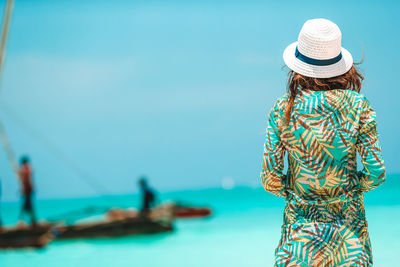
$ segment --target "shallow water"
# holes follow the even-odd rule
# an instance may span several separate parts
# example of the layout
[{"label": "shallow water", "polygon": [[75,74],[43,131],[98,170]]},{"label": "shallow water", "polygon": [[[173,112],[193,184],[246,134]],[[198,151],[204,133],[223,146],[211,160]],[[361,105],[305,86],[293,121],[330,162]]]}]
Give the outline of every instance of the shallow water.
[{"label": "shallow water", "polygon": [[[4,251],[0,252],[0,266],[93,266],[172,266],[176,267],[185,266],[272,266],[274,250],[279,240],[283,209],[283,199],[277,198],[260,188],[238,187],[231,190],[212,189],[166,193],[161,195],[163,199],[183,200],[199,205],[208,204],[214,209],[214,216],[206,219],[181,220],[176,222],[174,232],[165,234],[109,239],[62,241],[54,241],[45,248],[40,250],[29,249]],[[400,201],[396,193],[400,188],[400,176],[393,175],[379,188],[365,195],[366,212],[373,249],[375,266],[396,266],[396,254],[400,249],[400,232],[397,227],[400,219]],[[82,199],[36,201],[41,219],[47,217],[91,205],[106,206],[105,200],[101,198],[88,198]],[[18,203],[4,203],[2,212],[4,221],[11,224],[18,215]],[[137,196],[114,196],[115,204],[125,206],[136,205]]]}]

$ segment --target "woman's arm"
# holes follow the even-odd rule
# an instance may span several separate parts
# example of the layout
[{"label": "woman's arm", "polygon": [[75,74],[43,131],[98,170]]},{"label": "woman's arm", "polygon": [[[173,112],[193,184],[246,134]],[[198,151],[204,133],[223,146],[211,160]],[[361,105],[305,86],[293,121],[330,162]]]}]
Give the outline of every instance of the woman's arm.
[{"label": "woman's arm", "polygon": [[266,132],[266,142],[265,140],[261,177],[262,183],[266,191],[270,192],[277,196],[284,197],[287,195],[285,183],[286,177],[283,173],[284,165],[284,161],[285,149],[281,140],[279,131],[278,127],[279,121],[281,117],[280,112],[280,101],[278,100],[270,111],[268,120],[268,124]]},{"label": "woman's arm", "polygon": [[360,155],[363,166],[363,170],[358,172],[358,176],[360,184],[360,191],[366,192],[375,188],[385,181],[386,177],[386,174],[384,162],[378,136],[376,120],[376,113],[372,108],[368,100],[365,97],[361,108],[359,134],[356,143],[356,148]]}]

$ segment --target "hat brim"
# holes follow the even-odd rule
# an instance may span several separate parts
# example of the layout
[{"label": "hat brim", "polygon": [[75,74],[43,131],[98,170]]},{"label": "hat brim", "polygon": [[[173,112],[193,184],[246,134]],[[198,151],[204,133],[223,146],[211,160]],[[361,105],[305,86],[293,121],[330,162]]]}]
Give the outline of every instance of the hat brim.
[{"label": "hat brim", "polygon": [[350,70],[353,64],[353,60],[352,56],[349,51],[342,47],[341,50],[342,54],[342,58],[338,62],[331,65],[323,66],[312,65],[304,62],[298,59],[295,55],[295,51],[297,46],[297,41],[291,44],[284,50],[283,57],[285,64],[292,70],[300,74],[308,77],[319,78],[330,78],[338,76],[344,74]]}]

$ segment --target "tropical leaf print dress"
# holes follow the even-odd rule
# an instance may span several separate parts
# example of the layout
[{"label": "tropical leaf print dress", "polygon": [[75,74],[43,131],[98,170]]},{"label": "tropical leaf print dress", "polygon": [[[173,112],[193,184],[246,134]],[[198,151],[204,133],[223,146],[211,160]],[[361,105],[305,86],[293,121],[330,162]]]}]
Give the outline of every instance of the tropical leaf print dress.
[{"label": "tropical leaf print dress", "polygon": [[[369,102],[363,95],[353,91],[337,89],[328,91],[315,91],[298,89],[289,123],[284,122],[283,116],[288,100],[287,94],[280,98],[270,111],[265,143],[261,177],[264,188],[276,196],[285,197],[285,208],[280,240],[275,252],[275,266],[372,266],[372,255],[363,202],[363,193],[375,188],[385,180],[385,168],[378,139],[377,127],[375,119],[376,115]],[[357,171],[357,151],[359,152],[363,166],[362,171]],[[284,157],[286,152],[288,157],[288,170],[284,175]]]}]

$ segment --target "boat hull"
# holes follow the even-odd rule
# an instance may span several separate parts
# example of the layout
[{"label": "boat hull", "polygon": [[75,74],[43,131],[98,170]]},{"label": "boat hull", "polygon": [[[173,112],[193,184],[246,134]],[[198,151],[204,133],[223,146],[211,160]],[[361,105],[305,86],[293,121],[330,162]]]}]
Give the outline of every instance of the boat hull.
[{"label": "boat hull", "polygon": [[174,217],[178,219],[183,218],[198,218],[207,217],[212,215],[212,213],[211,209],[207,208],[188,207],[182,206],[176,206],[175,210],[174,211]]},{"label": "boat hull", "polygon": [[42,248],[48,244],[53,238],[51,231],[51,226],[37,226],[30,228],[10,228],[3,230],[0,234],[0,249],[30,248]]},{"label": "boat hull", "polygon": [[160,222],[145,218],[125,218],[127,219],[82,224],[58,227],[55,231],[59,233],[55,239],[64,239],[87,238],[101,238],[125,236],[132,235],[149,234],[173,231],[173,227],[171,222]]}]

